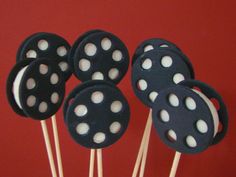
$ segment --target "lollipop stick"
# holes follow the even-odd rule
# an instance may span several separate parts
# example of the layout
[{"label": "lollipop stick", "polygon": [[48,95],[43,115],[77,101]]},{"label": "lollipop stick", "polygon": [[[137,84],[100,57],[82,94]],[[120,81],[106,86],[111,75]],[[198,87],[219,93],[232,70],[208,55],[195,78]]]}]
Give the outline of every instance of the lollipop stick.
[{"label": "lollipop stick", "polygon": [[181,153],[176,151],[175,155],[171,169],[169,177],[175,177],[179,162],[180,161]]},{"label": "lollipop stick", "polygon": [[55,146],[56,152],[57,162],[59,173],[59,177],[63,177],[64,176],[63,173],[63,169],[61,157],[60,146],[59,141],[58,130],[57,126],[56,117],[54,114],[52,117],[52,121],[53,133]]},{"label": "lollipop stick", "polygon": [[90,152],[90,159],[89,172],[89,177],[93,177],[94,175],[94,161],[95,153],[95,149],[91,149]]},{"label": "lollipop stick", "polygon": [[[151,121],[148,122],[148,129],[145,143],[143,153],[141,165],[139,177],[143,177],[144,175],[145,168],[147,156],[149,143],[151,131],[152,125],[152,118]],[[151,117],[150,114],[149,116]]]},{"label": "lollipop stick", "polygon": [[97,149],[97,161],[98,173],[98,177],[103,177],[103,172],[102,157],[102,149]]},{"label": "lollipop stick", "polygon": [[55,167],[52,151],[50,141],[47,128],[46,122],[47,121],[43,120],[39,122],[41,122],[41,125],[42,129],[45,142],[47,153],[48,157],[51,170],[52,176],[53,177],[57,177],[56,169]]},{"label": "lollipop stick", "polygon": [[151,116],[152,110],[150,109],[149,115],[146,123],[145,128],[142,139],[139,149],[138,154],[134,168],[132,175],[132,177],[136,177],[137,175],[140,164],[142,158],[144,146],[145,145],[146,137],[148,133],[148,128],[149,124],[153,123],[152,122],[152,118]]}]

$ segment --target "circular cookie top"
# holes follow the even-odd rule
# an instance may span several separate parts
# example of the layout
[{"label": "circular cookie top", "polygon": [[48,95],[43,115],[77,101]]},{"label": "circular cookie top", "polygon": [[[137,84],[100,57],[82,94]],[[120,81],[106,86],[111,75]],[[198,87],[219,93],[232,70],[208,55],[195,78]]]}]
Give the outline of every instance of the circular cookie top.
[{"label": "circular cookie top", "polygon": [[153,113],[152,113],[154,125],[156,129],[158,134],[164,143],[168,146],[174,149],[179,152],[184,153],[198,153],[203,151],[209,147],[212,143],[214,138],[215,129],[213,116],[209,106],[201,96],[193,90],[186,87],[181,86],[177,85],[178,86],[170,87],[161,91],[158,96],[153,106]]},{"label": "circular cookie top", "polygon": [[170,50],[151,50],[138,57],[134,64],[133,64],[131,77],[132,81],[132,86],[135,93],[138,98],[147,106],[152,107],[153,103],[159,92],[163,89],[177,84],[181,81],[191,79],[193,78],[191,73],[193,73],[191,69],[188,64],[184,61],[182,56],[175,52]]},{"label": "circular cookie top", "polygon": [[66,120],[69,132],[75,141],[81,145],[85,147],[93,149],[102,148],[109,146],[113,144],[120,139],[126,130],[129,122],[130,112],[128,103],[124,96],[118,88],[105,84],[97,84],[92,86],[85,88],[77,94],[73,101],[67,109],[66,114]]},{"label": "circular cookie top", "polygon": [[74,70],[76,77],[82,81],[93,80],[105,80],[113,83],[118,84],[127,72],[129,63],[129,56],[128,51],[126,47],[122,41],[111,33],[103,32],[97,32],[89,35],[81,41],[75,52],[74,57]]},{"label": "circular cookie top", "polygon": [[58,110],[63,102],[65,90],[65,81],[59,68],[53,61],[52,59],[41,58],[30,63],[30,64],[25,71],[22,77],[19,88],[19,95],[20,103],[25,114],[30,117],[37,120],[43,120],[48,118],[55,114]]},{"label": "circular cookie top", "polygon": [[24,59],[33,58],[47,58],[56,59],[57,64],[60,68],[66,81],[67,80],[68,80],[72,73],[69,65],[67,60],[70,47],[69,43],[63,38],[55,34],[42,32],[40,32],[32,35],[25,39],[19,48],[17,54],[16,58],[17,62]]},{"label": "circular cookie top", "polygon": [[139,45],[136,49],[132,59],[132,65],[138,57],[144,53],[148,51],[154,50],[165,49],[170,49],[181,53],[181,50],[173,43],[164,39],[156,38],[151,38],[153,39],[148,39],[144,41],[140,44]]}]

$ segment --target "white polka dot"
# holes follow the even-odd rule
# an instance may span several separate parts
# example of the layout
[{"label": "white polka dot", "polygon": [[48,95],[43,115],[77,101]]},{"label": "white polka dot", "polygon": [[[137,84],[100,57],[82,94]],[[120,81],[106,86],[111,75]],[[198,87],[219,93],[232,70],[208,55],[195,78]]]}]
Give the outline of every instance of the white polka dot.
[{"label": "white polka dot", "polygon": [[113,68],[109,70],[108,75],[111,80],[114,80],[118,78],[119,74],[119,70],[117,68]]},{"label": "white polka dot", "polygon": [[84,72],[89,70],[91,66],[91,64],[89,60],[85,59],[81,59],[79,62],[79,68],[82,72],[83,70]]},{"label": "white polka dot", "polygon": [[113,113],[117,113],[121,111],[122,109],[122,103],[119,101],[113,101],[110,107],[110,108]]},{"label": "white polka dot", "polygon": [[170,94],[169,97],[169,101],[170,105],[171,105],[175,107],[179,106],[179,101],[178,97],[174,94]]},{"label": "white polka dot", "polygon": [[55,73],[53,73],[50,78],[51,85],[52,84],[57,84],[59,80],[59,78],[57,74]]},{"label": "white polka dot", "polygon": [[111,133],[115,134],[119,132],[121,128],[121,124],[118,122],[113,122],[110,126],[109,128]]},{"label": "white polka dot", "polygon": [[169,56],[166,56],[162,57],[161,61],[161,65],[164,67],[170,67],[172,65],[173,61],[171,57]]},{"label": "white polka dot", "polygon": [[29,78],[26,83],[27,90],[28,88],[29,90],[35,88],[36,84],[35,80],[33,78]]},{"label": "white polka dot", "polygon": [[197,145],[197,143],[194,137],[190,135],[189,134],[186,138],[186,142],[189,147],[191,148],[195,148]]},{"label": "white polka dot", "polygon": [[104,77],[102,73],[100,72],[95,72],[94,74],[93,72],[92,79],[93,80],[104,80]]},{"label": "white polka dot", "polygon": [[67,49],[63,46],[61,46],[57,48],[57,55],[61,57],[65,56],[67,53]]},{"label": "white polka dot", "polygon": [[40,40],[38,43],[38,48],[43,51],[48,49],[49,45],[47,41],[45,40]]},{"label": "white polka dot", "polygon": [[112,57],[113,60],[118,62],[122,60],[123,56],[121,51],[119,50],[115,50],[114,52],[113,50]]},{"label": "white polka dot", "polygon": [[88,56],[94,56],[95,55],[97,51],[97,48],[93,43],[89,43],[85,45],[84,50],[85,54]]},{"label": "white polka dot", "polygon": [[86,115],[88,111],[86,106],[84,105],[77,105],[74,110],[74,112],[77,116],[81,117]]},{"label": "white polka dot", "polygon": [[166,44],[162,44],[161,46],[160,44],[160,47],[165,48],[166,47],[170,47]]},{"label": "white polka dot", "polygon": [[149,95],[150,102],[151,100],[153,103],[158,95],[158,93],[154,91],[152,91]]},{"label": "white polka dot", "polygon": [[80,135],[84,135],[88,133],[89,129],[90,129],[88,124],[86,123],[81,123],[77,125],[76,128],[76,132]]},{"label": "white polka dot", "polygon": [[40,64],[39,68],[39,72],[44,75],[45,74],[49,73],[48,72],[48,66],[44,64]]},{"label": "white polka dot", "polygon": [[58,64],[62,72],[63,71],[64,72],[68,70],[69,66],[67,62],[61,62]]},{"label": "white polka dot", "polygon": [[39,105],[39,112],[44,113],[47,111],[48,107],[47,103],[45,102],[41,102]]},{"label": "white polka dot", "polygon": [[103,38],[101,42],[101,45],[104,51],[105,50],[106,51],[110,49],[112,44],[110,39],[106,38]]},{"label": "white polka dot", "polygon": [[191,110],[195,110],[196,108],[196,103],[193,98],[189,97],[188,96],[185,100],[185,104],[188,109]]},{"label": "white polka dot", "polygon": [[150,69],[152,67],[152,63],[151,59],[148,58],[146,59],[142,62],[142,68],[146,70]]},{"label": "white polka dot", "polygon": [[94,92],[93,92],[91,96],[91,98],[92,102],[96,104],[101,103],[104,99],[104,94],[102,92],[98,91]]},{"label": "white polka dot", "polygon": [[183,74],[179,73],[176,73],[173,77],[173,81],[176,85],[177,84],[182,81],[185,80],[185,76],[184,78]]},{"label": "white polka dot", "polygon": [[106,135],[104,133],[100,132],[99,132],[95,134],[93,138],[94,142],[98,144],[103,143],[105,141]]},{"label": "white polka dot", "polygon": [[140,79],[137,84],[138,89],[143,91],[147,89],[148,86],[146,81],[144,79]]},{"label": "white polka dot", "polygon": [[144,52],[146,52],[154,49],[155,48],[151,45],[148,45],[144,47]]},{"label": "white polka dot", "polygon": [[166,110],[162,109],[160,112],[160,116],[159,114],[161,120],[164,122],[169,122],[170,119],[169,114]]},{"label": "white polka dot", "polygon": [[36,97],[32,95],[30,95],[27,99],[27,100],[26,104],[30,107],[33,107],[35,105],[36,101]]},{"label": "white polka dot", "polygon": [[51,98],[51,102],[55,104],[58,102],[59,98],[59,94],[57,92],[53,92],[55,93],[52,93]]},{"label": "white polka dot", "polygon": [[169,141],[173,142],[177,141],[177,136],[174,130],[170,129],[172,130],[170,130],[167,132],[167,136]]},{"label": "white polka dot", "polygon": [[29,50],[26,54],[26,58],[36,58],[37,56],[37,54],[35,50]]},{"label": "white polka dot", "polygon": [[208,129],[208,127],[207,123],[203,120],[198,120],[196,123],[196,127],[199,132],[202,133],[207,133]]}]

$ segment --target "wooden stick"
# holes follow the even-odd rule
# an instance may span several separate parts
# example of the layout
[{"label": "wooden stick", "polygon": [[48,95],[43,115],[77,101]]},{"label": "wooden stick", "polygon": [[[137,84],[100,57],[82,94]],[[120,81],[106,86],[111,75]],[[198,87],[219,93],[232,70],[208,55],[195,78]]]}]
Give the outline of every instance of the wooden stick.
[{"label": "wooden stick", "polygon": [[56,169],[55,167],[52,151],[50,141],[47,128],[46,122],[47,121],[44,120],[40,121],[41,123],[42,130],[45,142],[47,153],[48,157],[51,170],[52,176],[53,177],[57,177]]},{"label": "wooden stick", "polygon": [[171,169],[169,177],[175,177],[176,175],[177,170],[181,155],[181,153],[176,151],[175,155]]},{"label": "wooden stick", "polygon": [[141,161],[143,155],[143,151],[146,139],[146,138],[148,131],[148,126],[150,123],[151,121],[152,123],[152,110],[150,109],[149,115],[147,119],[147,121],[145,127],[145,128],[142,139],[139,149],[137,157],[134,168],[132,175],[132,177],[136,177],[138,172],[138,171]]},{"label": "wooden stick", "polygon": [[151,121],[147,122],[149,123],[148,125],[148,129],[144,148],[143,153],[141,165],[139,177],[143,177],[144,175],[145,168],[147,156],[149,144],[150,137],[152,125],[152,118]]},{"label": "wooden stick", "polygon": [[102,149],[97,149],[97,161],[98,173],[98,177],[103,177],[103,172],[102,157]]},{"label": "wooden stick", "polygon": [[95,153],[95,149],[91,149],[90,152],[90,159],[89,172],[89,177],[93,177],[94,175],[94,163]]},{"label": "wooden stick", "polygon": [[57,162],[59,174],[59,177],[64,177],[63,173],[63,169],[61,156],[60,147],[59,141],[58,130],[57,126],[56,117],[54,114],[52,117],[52,121],[53,133],[55,146],[56,152]]}]

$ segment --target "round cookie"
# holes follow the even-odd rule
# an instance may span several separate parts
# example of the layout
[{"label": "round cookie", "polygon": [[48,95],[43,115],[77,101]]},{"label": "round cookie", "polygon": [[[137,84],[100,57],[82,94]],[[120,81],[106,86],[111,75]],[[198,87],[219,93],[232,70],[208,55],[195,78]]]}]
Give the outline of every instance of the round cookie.
[{"label": "round cookie", "polygon": [[81,41],[82,41],[91,34],[102,32],[104,31],[96,29],[95,30],[91,30],[87,32],[86,32],[77,38],[73,45],[72,46],[69,52],[68,59],[69,64],[73,71],[74,73],[74,56],[75,52]]},{"label": "round cookie", "polygon": [[[63,102],[65,90],[65,81],[63,77],[59,67],[55,63],[53,59],[45,58],[35,60],[33,59],[20,61],[12,70],[8,79],[7,86],[7,91],[8,99],[14,111],[19,114],[25,116],[30,117],[37,120],[43,120],[48,118],[55,114],[58,110]],[[19,72],[23,72],[21,78],[17,77]],[[17,98],[19,99],[19,103],[17,103]],[[19,88],[13,88],[17,86]],[[20,96],[16,96],[17,93]],[[17,81],[19,84],[16,85]]]},{"label": "round cookie", "polygon": [[135,52],[132,58],[132,65],[138,57],[144,53],[148,51],[154,50],[165,49],[169,49],[178,52],[182,53],[181,52],[181,51],[178,46],[177,46],[173,43],[164,39],[158,38],[150,38],[152,39],[148,39],[139,44],[135,51]]},{"label": "round cookie", "polygon": [[103,32],[98,32],[89,35],[81,41],[75,52],[74,57],[74,70],[76,77],[82,81],[91,80],[105,80],[113,83],[118,84],[127,72],[129,63],[129,56],[128,51],[126,47],[122,41],[111,33]]},{"label": "round cookie", "polygon": [[[92,84],[86,88],[84,88],[80,91],[77,94],[73,101],[67,109],[66,114],[66,120],[68,129],[71,135],[76,142],[85,147],[92,149],[103,148],[109,146],[113,144],[120,139],[126,130],[128,126],[130,114],[129,106],[127,100],[118,88],[107,83],[101,80],[100,84]],[[88,81],[91,82],[98,82],[96,81]]]},{"label": "round cookie", "polygon": [[26,39],[23,42],[20,46],[18,50],[16,58],[17,62],[18,62],[25,59],[32,58],[52,58],[56,59],[57,63],[57,64],[60,68],[66,81],[67,80],[69,79],[72,73],[70,67],[68,63],[68,53],[70,49],[70,46],[68,42],[63,38],[53,33],[40,32],[34,34],[30,36]]},{"label": "round cookie", "polygon": [[[178,85],[162,90],[159,94],[153,106],[153,112],[152,114],[154,125],[161,140],[168,146],[174,149],[179,152],[184,153],[198,153],[206,150],[209,146],[213,144],[219,133],[218,130],[220,118],[215,107],[205,95],[201,92],[183,85],[183,83],[194,82],[190,81],[185,81],[179,85]],[[227,127],[226,123],[223,125]]]},{"label": "round cookie", "polygon": [[192,75],[193,71],[189,66],[184,60],[182,56],[175,52],[170,50],[166,50],[162,49],[163,50],[153,50],[146,52],[137,58],[135,62],[132,67],[132,75],[131,73],[132,86],[136,96],[146,105],[151,108],[156,97],[161,90],[178,83],[183,80],[193,79],[195,77]]}]

